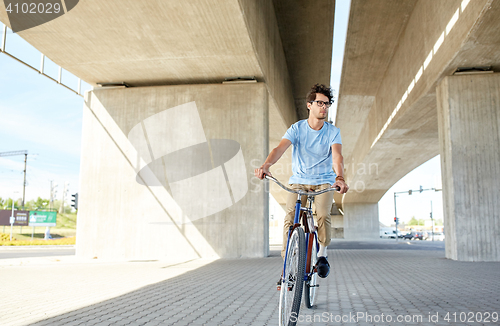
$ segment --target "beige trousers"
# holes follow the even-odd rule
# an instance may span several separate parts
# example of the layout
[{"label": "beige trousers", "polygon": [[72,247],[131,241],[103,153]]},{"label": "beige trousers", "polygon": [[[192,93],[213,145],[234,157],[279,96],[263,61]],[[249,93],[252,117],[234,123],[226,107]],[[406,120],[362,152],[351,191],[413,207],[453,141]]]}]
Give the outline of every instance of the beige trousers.
[{"label": "beige trousers", "polygon": [[[333,191],[330,191],[315,197],[314,204],[316,208],[316,221],[318,228],[318,240],[321,245],[328,246],[331,241],[331,220],[330,213],[333,201]],[[283,244],[281,254],[284,260],[288,236],[289,227],[293,225],[295,214],[295,207],[297,198],[297,194],[289,193],[287,198],[286,207],[286,214],[284,222],[283,237]],[[310,191],[308,190],[318,191],[332,186],[330,184],[314,185],[308,185],[292,184],[290,188],[297,190],[303,190]],[[301,196],[301,204],[304,208],[307,202],[307,196]]]}]

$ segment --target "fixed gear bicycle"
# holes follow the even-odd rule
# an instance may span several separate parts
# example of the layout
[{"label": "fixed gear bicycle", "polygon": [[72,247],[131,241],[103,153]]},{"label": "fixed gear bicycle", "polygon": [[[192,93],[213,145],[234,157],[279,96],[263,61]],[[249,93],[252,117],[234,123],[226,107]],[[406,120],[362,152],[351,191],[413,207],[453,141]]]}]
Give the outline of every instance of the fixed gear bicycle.
[{"label": "fixed gear bicycle", "polygon": [[[283,189],[289,192],[297,194],[294,222],[289,231],[283,266],[281,281],[279,309],[279,326],[294,326],[297,321],[302,295],[304,285],[305,285],[304,298],[305,303],[308,308],[312,308],[315,302],[317,288],[318,286],[316,264],[319,247],[317,232],[317,227],[314,223],[312,211],[312,205],[315,196],[334,190],[340,190],[340,188],[329,188],[318,191],[305,191],[292,189],[285,186],[273,177],[265,174],[265,178],[274,182]],[[305,207],[301,207],[301,196],[307,196],[307,203]]]}]

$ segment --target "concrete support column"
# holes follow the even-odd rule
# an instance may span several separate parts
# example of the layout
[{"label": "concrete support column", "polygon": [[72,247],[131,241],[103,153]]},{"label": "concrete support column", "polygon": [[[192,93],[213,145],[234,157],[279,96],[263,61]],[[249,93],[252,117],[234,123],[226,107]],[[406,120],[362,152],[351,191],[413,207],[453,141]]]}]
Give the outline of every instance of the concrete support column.
[{"label": "concrete support column", "polygon": [[437,100],[443,191],[445,240],[447,258],[463,261],[500,261],[500,205],[498,191],[500,180],[500,74],[451,76],[444,78],[437,88]]},{"label": "concrete support column", "polygon": [[344,239],[351,240],[379,239],[379,226],[378,203],[343,203],[344,213]]},{"label": "concrete support column", "polygon": [[335,238],[342,239],[344,238],[344,216],[342,215],[331,215],[331,238]]},{"label": "concrete support column", "polygon": [[83,123],[81,173],[76,254],[83,257],[126,259],[173,259],[186,260],[202,257],[262,257],[268,255],[268,204],[269,198],[263,183],[249,184],[253,171],[252,160],[264,161],[268,153],[268,91],[263,83],[247,84],[187,85],[95,90],[86,94]]}]

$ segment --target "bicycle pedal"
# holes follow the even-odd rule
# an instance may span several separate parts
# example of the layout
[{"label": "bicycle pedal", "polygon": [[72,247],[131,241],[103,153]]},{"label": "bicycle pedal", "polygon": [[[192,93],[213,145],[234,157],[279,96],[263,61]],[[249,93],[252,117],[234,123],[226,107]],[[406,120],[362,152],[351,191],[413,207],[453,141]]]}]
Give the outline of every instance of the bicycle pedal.
[{"label": "bicycle pedal", "polygon": [[281,291],[281,285],[278,285],[277,287],[277,291]]}]

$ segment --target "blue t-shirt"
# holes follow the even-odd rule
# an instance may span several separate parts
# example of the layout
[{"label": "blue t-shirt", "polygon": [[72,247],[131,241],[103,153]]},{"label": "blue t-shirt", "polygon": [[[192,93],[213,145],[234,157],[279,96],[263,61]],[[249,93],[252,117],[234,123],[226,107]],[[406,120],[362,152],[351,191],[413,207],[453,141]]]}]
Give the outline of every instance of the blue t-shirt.
[{"label": "blue t-shirt", "polygon": [[341,144],[340,129],[327,122],[324,123],[323,127],[319,130],[315,130],[311,128],[306,120],[301,120],[291,126],[287,131],[283,137],[291,141],[293,146],[292,151],[292,168],[293,174],[289,181],[290,184],[318,185],[327,183],[331,184],[335,183],[336,174],[333,169],[332,152],[331,146],[334,144]]}]

